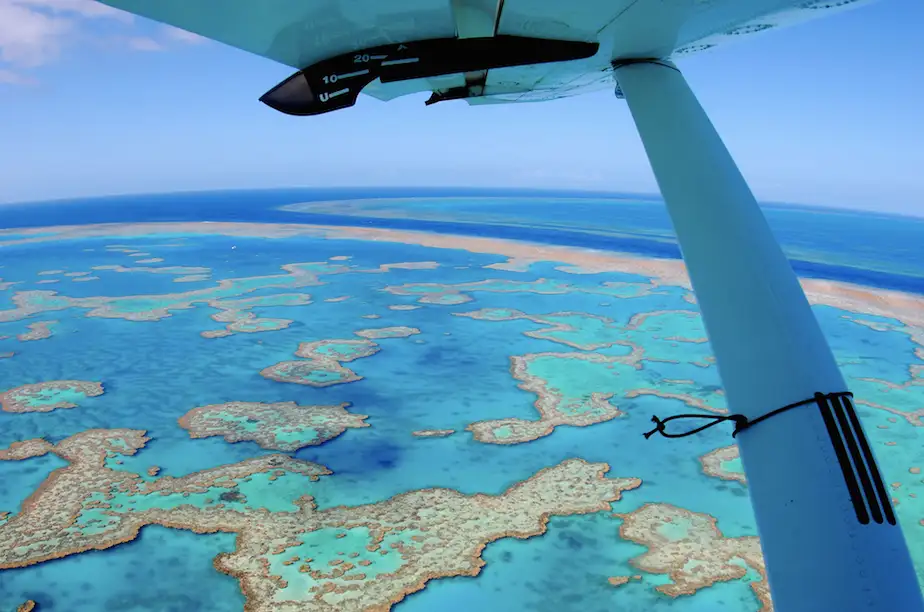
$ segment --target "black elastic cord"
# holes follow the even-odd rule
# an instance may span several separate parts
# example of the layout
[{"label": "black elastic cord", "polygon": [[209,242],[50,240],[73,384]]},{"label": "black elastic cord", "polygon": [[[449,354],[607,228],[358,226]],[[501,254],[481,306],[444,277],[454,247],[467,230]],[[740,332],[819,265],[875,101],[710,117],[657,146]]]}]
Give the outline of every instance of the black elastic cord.
[{"label": "black elastic cord", "polygon": [[[817,394],[812,398],[784,406],[774,410],[752,420],[741,414],[727,415],[682,414],[674,415],[662,420],[654,415],[651,420],[656,424],[656,428],[644,434],[646,440],[657,432],[668,438],[680,438],[698,433],[724,421],[732,421],[736,424],[731,436],[734,437],[742,431],[770,417],[797,407],[818,402],[819,396],[828,399],[843,397],[853,397],[852,392],[838,392],[825,395]],[[692,430],[678,434],[672,434],[665,431],[665,424],[674,419],[691,418],[708,419],[712,422]]]}]

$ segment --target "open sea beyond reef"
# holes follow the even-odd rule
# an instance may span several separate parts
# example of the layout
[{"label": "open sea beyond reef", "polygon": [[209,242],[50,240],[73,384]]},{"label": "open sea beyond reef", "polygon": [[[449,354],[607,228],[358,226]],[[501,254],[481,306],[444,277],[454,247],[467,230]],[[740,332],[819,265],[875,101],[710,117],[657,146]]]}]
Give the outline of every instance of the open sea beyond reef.
[{"label": "open sea beyond reef", "polygon": [[[733,443],[724,424],[685,439],[643,439],[652,417],[690,411],[695,402],[723,409],[720,383],[694,302],[684,287],[652,284],[646,272],[581,270],[554,260],[510,267],[508,253],[466,248],[466,241],[483,238],[617,252],[640,258],[680,258],[662,202],[630,195],[403,189],[284,190],[113,197],[0,206],[0,358],[0,392],[33,383],[76,380],[102,383],[104,394],[76,399],[77,408],[0,413],[0,450],[18,441],[42,437],[53,444],[92,429],[144,429],[149,439],[137,453],[107,457],[104,469],[137,473],[148,483],[277,453],[249,440],[231,443],[219,436],[194,439],[177,421],[194,408],[230,402],[277,402],[346,407],[368,424],[286,454],[331,470],[314,483],[285,477],[257,487],[258,477],[238,483],[249,507],[288,513],[299,496],[310,493],[318,510],[380,503],[402,493],[432,488],[496,495],[572,457],[609,465],[608,478],[638,478],[643,483],[601,512],[553,511],[546,534],[520,539],[508,536],[486,544],[480,575],[435,578],[396,605],[401,612],[472,610],[712,612],[757,611],[762,606],[750,584],[761,577],[755,569],[676,598],[655,589],[672,581],[665,571],[632,565],[649,547],[620,537],[621,517],[653,502],[715,517],[726,539],[757,535],[746,483],[705,474],[699,457]],[[134,500],[92,535],[95,549],[0,572],[0,612],[34,600],[41,611],[242,610],[245,600],[237,578],[212,566],[216,555],[235,551],[236,533],[193,533],[195,516],[147,522],[137,537],[119,545],[105,538],[133,509]],[[918,412],[924,409],[922,331],[896,318],[816,304],[815,312],[857,398],[892,410],[858,404],[924,586],[924,437]],[[766,216],[799,276],[924,296],[924,219],[778,205],[766,208]],[[294,359],[300,343],[337,339],[358,341],[357,331],[393,327],[420,331],[376,340],[380,352],[342,363],[362,379],[324,386],[275,381],[260,371]],[[35,493],[67,461],[56,453],[0,463],[0,565],[17,517],[56,501]],[[465,427],[484,420],[537,420],[537,387],[560,397],[561,409],[598,410],[600,393],[624,414],[582,426],[562,424],[531,441],[509,443],[517,428],[500,424],[488,430],[494,440],[479,440]],[[334,228],[314,236],[262,232],[254,225],[305,224]],[[157,511],[176,512],[181,503],[206,505],[192,488],[182,502],[165,495]],[[317,559],[350,545],[351,535],[313,548]],[[301,600],[293,592],[304,576],[293,563],[282,599]],[[401,238],[409,231],[438,235],[436,247]],[[93,235],[56,226],[122,224]],[[208,231],[204,221],[240,224],[238,233]],[[44,338],[19,340],[37,322],[49,322]],[[623,364],[631,352],[627,342],[645,351],[638,368]],[[126,226],[157,222],[173,225],[126,233]],[[449,437],[414,437],[421,430],[455,430]],[[240,318],[239,328],[214,316],[229,311]],[[353,228],[385,230],[372,240]],[[522,358],[522,371],[511,370],[512,357]],[[371,569],[354,581],[377,580]],[[102,305],[108,314],[87,316]],[[452,525],[453,516],[431,519]]]}]

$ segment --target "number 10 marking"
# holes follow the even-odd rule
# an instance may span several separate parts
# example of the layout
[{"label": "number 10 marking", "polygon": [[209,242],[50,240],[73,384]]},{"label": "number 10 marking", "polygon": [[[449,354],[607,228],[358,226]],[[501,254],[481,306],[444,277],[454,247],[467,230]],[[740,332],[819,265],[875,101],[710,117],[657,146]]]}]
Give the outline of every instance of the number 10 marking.
[{"label": "number 10 marking", "polygon": [[364,75],[369,74],[370,70],[368,69],[364,69],[356,71],[342,74],[333,74],[321,77],[324,84],[332,84],[337,82],[342,79],[346,79]]}]

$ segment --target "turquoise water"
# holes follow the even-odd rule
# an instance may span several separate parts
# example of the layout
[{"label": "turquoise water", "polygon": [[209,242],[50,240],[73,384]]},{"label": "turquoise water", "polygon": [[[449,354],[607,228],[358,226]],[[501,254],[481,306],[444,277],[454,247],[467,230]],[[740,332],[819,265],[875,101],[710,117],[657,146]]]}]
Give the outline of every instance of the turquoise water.
[{"label": "turquoise water", "polygon": [[[300,600],[307,599],[303,594],[319,582],[300,570],[302,564],[327,574],[335,567],[348,561],[357,565],[345,573],[343,578],[339,582],[346,585],[350,576],[361,573],[372,578],[397,571],[405,562],[398,552],[384,556],[367,550],[373,541],[369,528],[364,527],[356,527],[351,529],[323,528],[300,536],[298,545],[287,548],[284,553],[269,555],[270,571],[284,578],[289,583],[279,594],[279,600],[283,601],[291,599]],[[396,538],[392,536],[385,536],[381,546],[386,547]],[[290,565],[283,562],[296,556],[301,560]],[[310,563],[304,563],[304,559],[311,559]],[[368,565],[358,565],[365,561]]]},{"label": "turquoise water", "polygon": [[[261,477],[239,485],[250,506],[288,513],[297,495],[310,491],[319,509],[375,503],[408,491],[436,487],[492,495],[570,457],[611,464],[610,477],[641,477],[643,485],[612,505],[615,512],[627,513],[649,502],[660,502],[715,516],[726,537],[757,535],[745,485],[705,476],[697,457],[730,443],[727,428],[717,427],[687,439],[644,440],[652,416],[690,411],[690,401],[723,408],[716,368],[708,365],[709,347],[698,314],[679,288],[662,287],[653,293],[604,285],[645,280],[631,274],[568,274],[549,261],[517,273],[487,268],[507,257],[389,242],[303,238],[271,239],[185,234],[66,240],[4,248],[3,280],[19,283],[0,291],[0,310],[11,311],[15,293],[42,288],[70,298],[119,297],[115,313],[134,314],[170,304],[170,316],[154,321],[86,317],[89,308],[50,296],[33,302],[47,311],[0,323],[0,351],[16,354],[0,362],[0,391],[31,382],[69,379],[103,382],[106,392],[73,408],[45,413],[0,414],[0,449],[16,441],[42,436],[54,443],[90,428],[143,428],[151,439],[136,455],[120,457],[119,469],[175,477],[272,453],[251,442],[228,444],[219,436],[192,440],[176,421],[193,407],[235,401],[329,405],[351,402],[350,413],[369,415],[369,428],[350,429],[324,444],[299,450],[294,457],[323,464],[334,473],[308,485],[303,478],[286,476],[271,486]],[[487,546],[480,576],[436,579],[395,607],[399,610],[633,610],[706,612],[759,609],[745,579],[716,585],[674,600],[653,590],[669,578],[636,570],[628,563],[646,548],[619,538],[620,521],[605,511],[582,516],[552,517],[547,534],[522,540],[504,538]],[[214,555],[235,550],[233,534],[201,535],[149,525],[130,543],[0,573],[0,611],[34,598],[44,610],[241,610],[244,602],[235,579],[212,568]],[[861,377],[906,384],[917,347],[899,322],[818,306],[816,313],[857,396],[909,412],[924,406],[924,385],[895,390]],[[860,405],[860,412],[888,483],[901,483],[892,493],[924,585],[924,482],[908,468],[924,466],[921,429],[900,416]],[[623,416],[588,427],[559,426],[549,435],[523,444],[484,444],[464,430],[472,422],[510,418],[537,420],[536,394],[520,388],[510,369],[510,357],[539,354],[527,371],[561,393],[573,414],[586,410],[591,393],[610,393]],[[346,363],[362,380],[320,387],[272,381],[258,373],[271,365],[294,360],[300,343],[324,340],[357,341],[356,330],[391,326],[418,327],[420,335],[378,340],[380,352]],[[116,243],[165,260],[152,266],[208,267],[210,279],[177,284],[175,275],[94,270],[97,282],[78,282],[65,276],[55,285],[36,285],[42,270],[86,271],[104,265],[133,265],[130,254],[105,247]],[[21,461],[0,461],[0,512],[18,513],[23,502],[65,460],[50,455]],[[289,327],[209,339],[199,333],[219,326],[210,316],[222,311],[204,300],[219,297],[224,308],[244,309],[260,318],[293,320]],[[207,507],[215,489],[187,496],[120,497],[121,512],[192,504]],[[627,356],[629,346],[632,342],[646,350],[641,369],[560,356],[595,353],[609,359]],[[297,548],[325,564],[336,557],[323,530],[307,535]],[[29,322],[58,319],[50,339],[17,342]],[[437,261],[439,268],[367,273],[385,263]],[[297,284],[281,265],[315,263],[297,269],[318,274],[317,283]],[[354,527],[336,549],[363,552],[367,535]],[[446,295],[467,295],[471,301],[418,302],[436,283]],[[348,358],[357,345],[333,343],[317,351],[324,356]],[[397,554],[367,567],[369,578],[401,566]],[[446,438],[415,438],[411,431],[449,428],[459,432]],[[654,316],[627,330],[634,314],[659,311],[688,311]],[[452,316],[488,308],[499,321]],[[613,588],[607,577],[637,574],[643,579]],[[844,317],[870,320],[891,326],[880,332]],[[298,568],[280,564],[292,551],[269,563],[283,574]],[[645,394],[623,397],[632,389],[653,389],[673,397]],[[311,582],[304,572],[288,588],[302,588]],[[389,306],[414,304],[416,310],[392,310]],[[89,512],[82,520],[113,520]],[[408,296],[384,290],[403,285]],[[221,279],[242,279],[217,290]],[[193,290],[203,299],[175,295]]]}]

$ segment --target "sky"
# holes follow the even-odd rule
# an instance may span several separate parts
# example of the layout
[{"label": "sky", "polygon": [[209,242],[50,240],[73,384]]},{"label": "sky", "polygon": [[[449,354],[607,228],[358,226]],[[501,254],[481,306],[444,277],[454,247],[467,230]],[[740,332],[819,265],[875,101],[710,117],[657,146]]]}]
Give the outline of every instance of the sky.
[{"label": "sky", "polygon": [[[151,192],[301,186],[431,186],[524,187],[654,193],[658,189],[627,107],[608,90],[553,102],[472,107],[461,101],[423,107],[424,93],[385,103],[363,95],[354,108],[308,119],[282,115],[258,102],[259,95],[294,72],[290,67],[85,0],[0,0],[0,202]],[[760,200],[876,210],[924,216],[924,3],[919,0],[882,0],[805,24],[762,34],[677,61]]]}]

